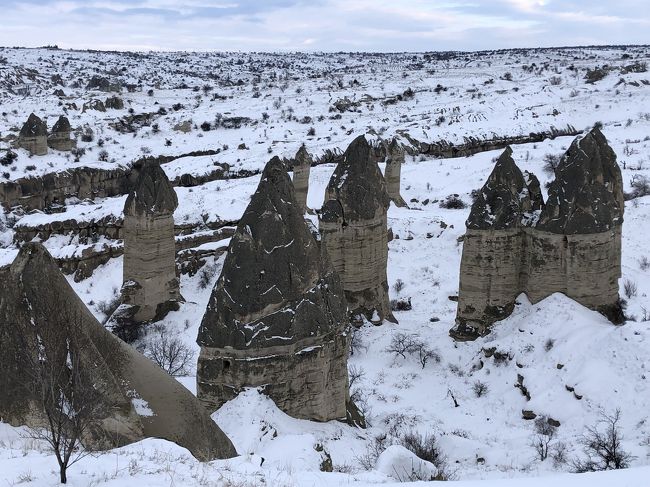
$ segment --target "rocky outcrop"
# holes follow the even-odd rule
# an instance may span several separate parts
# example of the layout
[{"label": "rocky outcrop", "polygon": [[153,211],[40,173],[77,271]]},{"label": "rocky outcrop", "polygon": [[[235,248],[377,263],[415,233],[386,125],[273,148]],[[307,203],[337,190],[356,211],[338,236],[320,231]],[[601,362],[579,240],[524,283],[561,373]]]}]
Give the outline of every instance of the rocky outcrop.
[{"label": "rocky outcrop", "polygon": [[20,131],[17,142],[17,146],[26,150],[29,151],[30,155],[38,155],[38,156],[47,154],[48,145],[47,142],[47,124],[32,112]]},{"label": "rocky outcrop", "polygon": [[122,305],[118,311],[117,321],[127,319],[138,322],[162,319],[171,309],[178,309],[178,301],[182,299],[179,290],[179,280],[176,275],[174,225],[173,214],[178,204],[177,196],[164,171],[154,159],[143,162],[136,184],[125,201],[123,226],[124,254]]},{"label": "rocky outcrop", "polygon": [[64,116],[60,116],[58,120],[53,127],[49,137],[48,138],[47,143],[50,148],[61,151],[71,151],[76,145],[75,141],[71,137],[71,126],[69,120]]},{"label": "rocky outcrop", "polygon": [[308,192],[310,171],[313,161],[306,149],[305,145],[303,144],[296,154],[293,166],[293,185],[295,189],[296,200],[303,213],[307,210],[307,196]]},{"label": "rocky outcrop", "polygon": [[347,149],[342,162],[338,164],[327,186],[324,204],[320,212],[319,227],[323,242],[334,266],[341,278],[350,310],[354,314],[362,314],[377,324],[385,319],[395,322],[389,303],[387,277],[388,246],[387,211],[390,201],[382,174],[372,155],[371,148],[363,135],[353,141]]},{"label": "rocky outcrop", "polygon": [[[70,409],[76,409],[81,399],[97,421],[82,439],[87,448],[99,450],[117,447],[149,437],[163,438],[185,447],[200,460],[235,457],[236,452],[232,444],[196,399],[187,389],[152,362],[108,332],[91,314],[59,271],[53,259],[41,244],[29,243],[22,248],[12,265],[0,270],[0,334],[3,352],[0,356],[0,416],[10,424],[38,427],[44,424],[44,411],[39,392],[43,383],[67,396]],[[41,381],[41,377],[62,377],[74,373],[76,385],[72,389],[69,381]]]},{"label": "rocky outcrop", "polygon": [[345,418],[348,398],[347,360],[349,345],[349,319],[343,290],[337,275],[306,224],[284,164],[276,157],[269,162],[231,241],[221,274],[216,284],[200,326],[197,342],[201,347],[197,373],[197,395],[212,411],[239,393],[243,387],[260,387],[287,413],[295,417],[322,421]]},{"label": "rocky outcrop", "polygon": [[385,172],[386,190],[392,202],[399,207],[407,207],[406,203],[402,197],[400,192],[401,174],[401,167],[405,159],[405,153],[401,145],[396,138],[393,138],[386,150],[387,155],[386,160]]},{"label": "rocky outcrop", "polygon": [[82,107],[82,113],[84,113],[89,110],[99,111],[100,112],[104,112],[106,111],[106,107],[103,101],[98,99],[92,99],[84,103]]},{"label": "rocky outcrop", "polygon": [[104,105],[106,109],[111,109],[120,110],[124,109],[124,102],[121,97],[115,96],[111,96],[113,97],[109,97],[105,100]]},{"label": "rocky outcrop", "polygon": [[589,308],[600,311],[616,324],[623,319],[618,293],[621,261],[621,229],[624,207],[621,173],[616,161],[616,156],[599,130],[595,129],[576,139],[562,159],[550,188],[548,202],[543,203],[537,178],[527,173],[523,174],[515,164],[508,148],[499,159],[492,173],[476,198],[467,221],[461,263],[457,323],[450,333],[456,339],[472,339],[487,333],[491,324],[509,315],[519,294],[525,292],[533,304],[556,292],[560,292]]}]

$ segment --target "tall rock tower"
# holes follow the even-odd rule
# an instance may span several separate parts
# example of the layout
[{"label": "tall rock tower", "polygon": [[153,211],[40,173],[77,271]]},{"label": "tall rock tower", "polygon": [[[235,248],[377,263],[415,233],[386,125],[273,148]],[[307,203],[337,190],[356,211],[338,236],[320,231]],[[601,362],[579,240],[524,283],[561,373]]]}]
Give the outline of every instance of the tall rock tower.
[{"label": "tall rock tower", "polygon": [[32,112],[21,129],[19,135],[17,145],[29,151],[31,155],[46,155],[48,150],[47,137],[47,124]]},{"label": "tall rock tower", "polygon": [[282,410],[295,417],[323,421],[346,418],[346,406],[349,401],[347,366],[349,343],[349,319],[343,290],[338,277],[305,222],[302,209],[297,203],[294,189],[283,163],[276,156],[266,165],[259,184],[232,238],[221,274],[214,288],[200,327],[197,342],[201,348],[197,372],[197,391],[199,399],[213,410],[234,397],[245,387],[262,387]]},{"label": "tall rock tower", "polygon": [[68,118],[61,115],[53,127],[50,135],[48,138],[47,143],[50,148],[61,151],[70,151],[75,147],[76,143],[71,137],[71,126]]},{"label": "tall rock tower", "polygon": [[179,280],[176,275],[174,223],[173,214],[178,204],[176,193],[161,166],[155,160],[145,160],[142,164],[135,186],[126,199],[124,210],[124,258],[122,295],[124,304],[128,307],[131,319],[137,323],[161,318],[172,309],[177,309],[178,301],[182,299],[179,288]]},{"label": "tall rock tower", "polygon": [[618,294],[618,280],[621,274],[621,230],[624,208],[622,177],[615,154],[599,129],[594,130],[574,140],[558,166],[555,179],[549,189],[548,201],[543,205],[537,178],[529,174],[523,175],[512,159],[509,149],[500,157],[493,171],[473,204],[466,226],[461,264],[458,309],[456,324],[449,333],[458,340],[473,339],[488,332],[491,324],[510,315],[516,296],[525,292],[532,303],[536,303],[553,293],[560,292],[589,308],[599,311],[616,324],[624,320]]},{"label": "tall rock tower", "polygon": [[296,200],[303,213],[307,210],[307,197],[309,185],[310,170],[313,161],[306,149],[305,145],[303,144],[296,154],[293,169],[293,185],[295,189]]},{"label": "tall rock tower", "polygon": [[341,277],[350,312],[364,315],[373,322],[378,323],[385,319],[396,322],[390,309],[387,278],[388,244],[387,212],[390,202],[383,176],[372,156],[370,146],[363,135],[351,143],[334,172],[326,188],[325,199],[318,221],[323,242],[335,268]]},{"label": "tall rock tower", "polygon": [[402,197],[400,192],[401,182],[401,167],[405,159],[405,153],[403,148],[399,143],[396,138],[393,138],[387,148],[387,154],[385,172],[386,189],[391,200],[397,207],[406,207],[408,206]]}]

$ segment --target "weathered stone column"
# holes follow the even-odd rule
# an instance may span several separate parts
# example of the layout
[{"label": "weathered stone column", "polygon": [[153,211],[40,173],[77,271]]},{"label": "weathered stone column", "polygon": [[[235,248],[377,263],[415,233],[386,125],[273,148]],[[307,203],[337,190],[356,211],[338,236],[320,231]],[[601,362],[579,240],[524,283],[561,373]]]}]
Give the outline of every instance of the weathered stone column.
[{"label": "weathered stone column", "polygon": [[385,177],[387,193],[394,204],[399,207],[406,207],[408,206],[402,197],[400,192],[401,182],[401,167],[405,159],[405,153],[401,145],[394,137],[387,148],[387,154],[385,170]]},{"label": "weathered stone column", "polygon": [[355,408],[349,407],[347,364],[349,345],[349,316],[342,286],[326,255],[321,250],[303,217],[303,211],[297,202],[294,188],[283,163],[276,156],[266,165],[258,187],[240,221],[231,241],[221,274],[214,288],[200,327],[197,342],[201,347],[197,373],[197,395],[211,411],[236,396],[245,387],[261,387],[283,411],[295,417],[322,421],[347,418]]},{"label": "weathered stone column", "polygon": [[48,150],[47,137],[47,124],[32,112],[21,129],[17,142],[17,146],[29,151],[31,155],[46,155]]},{"label": "weathered stone column", "polygon": [[60,116],[58,120],[53,127],[50,135],[48,138],[47,143],[50,148],[61,151],[69,151],[77,145],[71,137],[71,126],[66,116]]},{"label": "weathered stone column", "polygon": [[360,136],[352,142],[345,152],[343,161],[337,166],[326,189],[325,199],[319,220],[319,225],[323,242],[335,268],[341,278],[350,310],[354,314],[362,314],[375,323],[379,323],[385,319],[396,322],[390,308],[387,278],[388,244],[387,211],[390,201],[383,176],[372,156],[370,147],[364,136]]},{"label": "weathered stone column", "polygon": [[163,170],[157,162],[152,160],[144,160],[135,186],[127,198],[124,209],[124,221],[123,225],[124,249],[123,286],[122,290],[123,304],[129,306],[132,321],[141,322],[160,319],[172,309],[178,309],[178,302],[181,298],[175,263],[175,243],[173,214],[178,204],[176,193]]},{"label": "weathered stone column", "polygon": [[304,213],[307,209],[307,199],[311,166],[313,161],[306,149],[305,145],[303,144],[296,154],[293,169],[293,183],[295,190],[296,199],[297,203]]}]

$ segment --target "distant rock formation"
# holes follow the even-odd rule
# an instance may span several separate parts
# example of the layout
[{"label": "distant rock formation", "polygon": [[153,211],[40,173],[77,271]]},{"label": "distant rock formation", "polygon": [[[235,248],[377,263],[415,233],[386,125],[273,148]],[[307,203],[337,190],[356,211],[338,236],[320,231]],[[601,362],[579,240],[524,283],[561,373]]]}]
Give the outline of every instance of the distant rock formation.
[{"label": "distant rock formation", "polygon": [[84,103],[82,107],[82,113],[84,113],[89,110],[92,110],[102,112],[106,112],[106,107],[103,101],[102,101],[98,99],[93,99],[86,102]]},{"label": "distant rock formation", "polygon": [[212,411],[234,397],[245,387],[261,387],[283,411],[295,417],[323,421],[346,418],[346,404],[349,400],[347,366],[349,343],[349,319],[343,290],[338,277],[307,226],[284,164],[276,156],[266,165],[259,184],[232,238],[221,274],[214,288],[200,327],[197,342],[201,347],[197,373],[197,395]]},{"label": "distant rock formation", "polygon": [[305,145],[303,144],[296,154],[293,166],[293,185],[295,189],[296,200],[303,213],[307,210],[307,199],[309,184],[310,171],[313,161],[306,149]]},{"label": "distant rock formation", "polygon": [[[2,347],[0,358],[0,417],[13,425],[42,426],[45,421],[43,404],[39,398],[41,377],[57,377],[60,370],[78,377],[76,389],[70,390],[69,382],[44,382],[55,390],[70,396],[71,405],[75,400],[72,392],[92,406],[93,415],[100,421],[81,439],[88,449],[101,450],[121,446],[149,437],[163,438],[185,447],[200,460],[235,457],[236,452],[232,444],[193,395],[186,388],[155,364],[108,332],[92,315],[70,286],[45,248],[40,243],[29,243],[24,245],[11,266],[0,269],[0,340]],[[39,374],[41,368],[52,373]]]},{"label": "distant rock formation", "polygon": [[523,291],[534,304],[555,292],[561,292],[585,306],[603,313],[616,324],[623,320],[618,293],[618,279],[621,273],[621,230],[624,208],[622,180],[616,157],[600,130],[595,129],[576,139],[563,157],[556,172],[556,178],[550,187],[548,202],[543,203],[538,179],[530,174],[521,172],[512,159],[509,147],[499,158],[492,173],[476,198],[467,221],[461,262],[458,309],[455,327],[449,333],[458,340],[473,339],[488,332],[491,324],[506,317],[512,312],[516,297]]},{"label": "distant rock formation", "polygon": [[102,77],[98,75],[94,75],[89,81],[88,86],[87,84],[86,89],[91,90],[96,90],[104,92],[117,92],[121,91],[121,86],[119,82],[114,81],[110,81],[108,78]]},{"label": "distant rock formation", "polygon": [[48,150],[47,135],[48,130],[46,123],[33,113],[32,112],[20,131],[17,143],[18,146],[30,152],[30,155],[46,155]]},{"label": "distant rock formation", "polygon": [[387,153],[385,171],[386,190],[392,202],[399,207],[406,207],[408,206],[402,197],[400,192],[401,178],[401,167],[405,159],[405,152],[403,148],[396,138],[393,138],[387,149]]},{"label": "distant rock formation", "polygon": [[121,97],[115,96],[111,96],[113,97],[109,97],[105,100],[104,105],[106,109],[111,109],[120,110],[124,109],[124,102]]},{"label": "distant rock formation", "polygon": [[58,120],[53,127],[50,135],[47,141],[49,147],[56,150],[63,151],[71,151],[76,145],[75,141],[71,137],[71,126],[69,120],[64,116],[60,116]]},{"label": "distant rock formation", "polygon": [[387,212],[390,202],[383,175],[373,157],[370,146],[363,135],[351,143],[333,174],[326,189],[324,204],[320,212],[319,227],[323,242],[334,266],[341,278],[350,310],[354,314],[362,314],[377,324],[385,319],[396,323],[390,308],[388,292],[387,271],[389,233],[387,226]]},{"label": "distant rock formation", "polygon": [[136,322],[142,322],[161,319],[172,309],[178,309],[178,301],[182,299],[179,289],[179,281],[176,274],[174,225],[173,214],[178,205],[177,196],[164,171],[156,160],[144,160],[135,185],[125,202],[123,230],[124,240],[124,261],[122,294],[123,304],[118,311],[118,318],[122,319],[126,316]]}]

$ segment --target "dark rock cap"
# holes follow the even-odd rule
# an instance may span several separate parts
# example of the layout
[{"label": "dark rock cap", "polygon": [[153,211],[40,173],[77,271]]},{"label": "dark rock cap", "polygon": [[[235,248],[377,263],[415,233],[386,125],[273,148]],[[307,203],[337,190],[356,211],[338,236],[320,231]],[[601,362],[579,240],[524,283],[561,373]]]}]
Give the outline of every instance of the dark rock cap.
[{"label": "dark rock cap", "polygon": [[295,156],[295,161],[294,165],[301,166],[306,165],[311,166],[313,161],[311,157],[306,148],[305,144],[302,144],[298,150]]},{"label": "dark rock cap", "polygon": [[258,187],[240,221],[230,244],[221,274],[214,289],[200,327],[197,342],[202,346],[222,348],[226,346],[241,349],[288,345],[308,337],[316,337],[340,330],[348,324],[347,307],[340,282],[329,261],[321,257],[321,251],[304,219],[296,201],[293,185],[282,162],[275,156],[265,167]]},{"label": "dark rock cap", "polygon": [[485,229],[502,230],[522,226],[522,219],[525,213],[541,207],[541,193],[539,189],[539,181],[534,177],[529,179],[533,190],[530,190],[523,174],[512,158],[512,149],[508,146],[498,159],[492,172],[483,187],[479,192],[472,206],[469,217],[466,222],[467,229]]},{"label": "dark rock cap", "polygon": [[359,136],[350,144],[343,155],[343,159],[337,166],[328,184],[326,192],[330,198],[338,200],[343,206],[345,221],[373,219],[379,207],[387,210],[390,203],[390,199],[386,191],[386,186],[384,178],[372,155],[371,148],[364,136]]},{"label": "dark rock cap", "polygon": [[556,178],[549,188],[548,202],[541,213],[537,228],[544,231],[563,234],[600,233],[622,224],[624,207],[623,188],[621,172],[616,160],[616,155],[599,129],[595,128],[584,136],[576,138],[562,158],[556,172]]},{"label": "dark rock cap", "polygon": [[124,211],[125,215],[145,214],[173,214],[178,205],[178,201],[177,196],[173,187],[167,176],[156,159],[145,159],[140,163],[139,174],[134,189],[130,192],[125,204]]},{"label": "dark rock cap", "polygon": [[21,129],[20,133],[20,137],[28,137],[43,136],[47,136],[47,124],[41,119],[32,112],[25,123]]},{"label": "dark rock cap", "polygon": [[71,130],[71,126],[69,121],[67,117],[61,115],[55,124],[52,129],[52,133],[69,133]]}]

